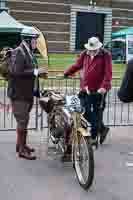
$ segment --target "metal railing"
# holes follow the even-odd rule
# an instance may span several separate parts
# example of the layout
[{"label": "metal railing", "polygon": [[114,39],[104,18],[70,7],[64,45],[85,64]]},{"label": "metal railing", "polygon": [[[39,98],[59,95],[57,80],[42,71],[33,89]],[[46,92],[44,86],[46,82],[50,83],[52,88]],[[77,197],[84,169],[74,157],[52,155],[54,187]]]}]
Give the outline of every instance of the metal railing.
[{"label": "metal railing", "polygon": [[[119,88],[121,80],[119,77],[114,77],[112,81],[112,88],[107,95],[106,100],[106,108],[104,112],[104,122],[109,126],[132,126],[133,124],[133,118],[132,111],[133,105],[132,103],[128,104],[124,104],[121,102],[120,101],[117,96],[117,92]],[[52,77],[51,77],[44,83],[43,87],[47,89],[55,89],[65,94],[70,94],[77,93],[79,90],[79,78],[76,77],[72,79],[59,79]],[[45,114],[42,113],[41,118],[41,122],[40,127],[44,127],[45,123]]]},{"label": "metal railing", "polygon": [[[106,99],[106,108],[104,114],[104,122],[109,126],[132,126],[133,124],[133,116],[132,112],[133,104],[124,104],[120,102],[117,96],[117,92],[120,84],[121,79],[118,77],[114,77],[112,83],[113,87],[112,88],[109,92]],[[80,81],[78,77],[75,77],[71,79],[67,79],[56,77],[56,74],[62,72],[60,71],[53,71],[55,72],[50,71],[49,74],[49,78],[46,80],[40,79],[40,88],[45,90],[45,89],[49,90],[50,89],[54,90],[59,91],[64,94],[73,94],[78,93],[79,89]],[[12,110],[11,105],[6,93],[7,93],[7,82],[1,79],[0,84],[0,131],[4,131],[13,130],[16,128],[16,123],[12,113]],[[38,103],[38,99],[35,99],[33,108],[31,112],[30,120],[29,125],[29,129],[47,128],[47,117],[46,113],[42,111]],[[50,75],[50,73],[55,73],[54,75]]]}]

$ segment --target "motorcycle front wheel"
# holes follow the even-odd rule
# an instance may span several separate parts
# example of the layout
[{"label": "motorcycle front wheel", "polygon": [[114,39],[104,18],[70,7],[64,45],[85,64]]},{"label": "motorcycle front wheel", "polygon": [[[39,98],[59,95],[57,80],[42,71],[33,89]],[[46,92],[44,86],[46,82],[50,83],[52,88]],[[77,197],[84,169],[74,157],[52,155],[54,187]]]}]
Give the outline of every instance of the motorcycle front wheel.
[{"label": "motorcycle front wheel", "polygon": [[73,159],[74,169],[75,169],[79,184],[80,184],[83,189],[88,190],[91,186],[93,182],[94,176],[94,158],[93,151],[92,147],[90,143],[90,138],[88,137],[80,136],[80,138],[74,143],[73,150]]}]

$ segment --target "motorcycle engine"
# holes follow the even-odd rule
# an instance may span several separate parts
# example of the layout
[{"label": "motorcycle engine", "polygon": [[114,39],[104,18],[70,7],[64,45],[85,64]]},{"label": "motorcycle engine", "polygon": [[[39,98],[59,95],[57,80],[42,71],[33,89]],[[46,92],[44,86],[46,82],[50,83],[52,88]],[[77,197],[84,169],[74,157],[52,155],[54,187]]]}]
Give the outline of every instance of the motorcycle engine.
[{"label": "motorcycle engine", "polygon": [[72,119],[71,114],[67,112],[68,111],[63,108],[59,108],[61,109],[58,109],[55,111],[53,116],[51,120],[50,119],[51,123],[51,127],[50,125],[51,129],[50,127],[53,136],[56,138],[64,137],[65,133],[66,132],[70,130],[72,126]]}]

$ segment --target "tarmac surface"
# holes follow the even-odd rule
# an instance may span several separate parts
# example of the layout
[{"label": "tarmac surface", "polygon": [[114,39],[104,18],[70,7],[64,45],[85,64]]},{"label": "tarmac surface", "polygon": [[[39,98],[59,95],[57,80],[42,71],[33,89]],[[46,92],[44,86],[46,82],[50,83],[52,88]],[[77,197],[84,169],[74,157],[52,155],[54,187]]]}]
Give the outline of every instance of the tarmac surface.
[{"label": "tarmac surface", "polygon": [[3,200],[56,200],[54,199],[63,200],[110,200],[133,200],[133,127],[122,127],[118,128],[112,128],[108,137],[105,144],[99,147],[99,149],[94,151],[95,165],[95,176],[93,184],[89,191],[84,191],[79,185],[73,169],[70,162],[64,164],[60,162],[60,158],[56,156],[55,152],[51,150],[47,154],[46,133],[46,129],[42,132],[29,131],[29,137],[28,139],[32,146],[36,148],[36,152],[38,159],[34,161],[29,161],[17,158],[15,151],[15,132],[0,132],[0,199]]}]

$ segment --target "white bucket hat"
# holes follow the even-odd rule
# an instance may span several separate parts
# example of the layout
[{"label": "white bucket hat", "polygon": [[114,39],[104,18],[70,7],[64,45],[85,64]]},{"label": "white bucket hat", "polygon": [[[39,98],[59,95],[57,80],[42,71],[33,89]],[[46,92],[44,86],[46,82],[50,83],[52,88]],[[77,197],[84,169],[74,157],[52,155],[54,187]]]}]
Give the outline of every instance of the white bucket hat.
[{"label": "white bucket hat", "polygon": [[88,43],[85,44],[84,47],[89,50],[97,50],[102,47],[103,44],[101,43],[97,37],[92,37],[88,39]]},{"label": "white bucket hat", "polygon": [[24,27],[21,33],[21,36],[27,36],[32,37],[35,38],[33,37],[38,38],[39,37],[39,33],[35,28],[31,26],[32,27],[28,26],[24,26]]}]

